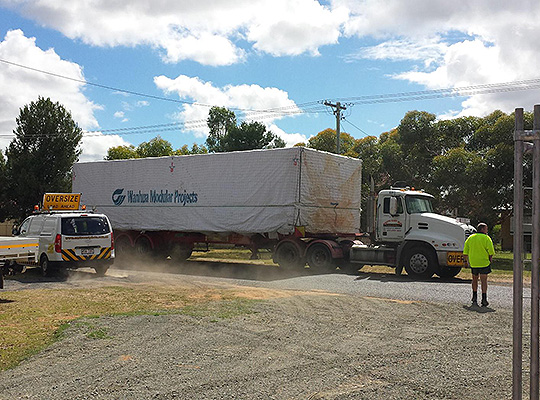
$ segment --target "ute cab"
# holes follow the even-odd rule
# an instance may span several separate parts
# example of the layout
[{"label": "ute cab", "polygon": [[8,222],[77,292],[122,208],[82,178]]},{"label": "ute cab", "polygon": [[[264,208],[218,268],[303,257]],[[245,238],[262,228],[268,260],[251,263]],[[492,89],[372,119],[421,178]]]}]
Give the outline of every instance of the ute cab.
[{"label": "ute cab", "polygon": [[[14,233],[18,236],[24,238],[36,238],[39,244],[38,261],[44,275],[48,275],[52,271],[56,269],[87,267],[93,267],[98,275],[104,275],[108,269],[113,263],[115,255],[113,234],[110,222],[106,215],[80,210],[77,202],[77,209],[72,205],[69,209],[64,205],[60,207],[47,204],[44,199],[44,205],[48,205],[48,210],[38,210],[32,215],[26,218]],[[59,196],[64,196],[69,199],[71,195],[55,194]]]}]

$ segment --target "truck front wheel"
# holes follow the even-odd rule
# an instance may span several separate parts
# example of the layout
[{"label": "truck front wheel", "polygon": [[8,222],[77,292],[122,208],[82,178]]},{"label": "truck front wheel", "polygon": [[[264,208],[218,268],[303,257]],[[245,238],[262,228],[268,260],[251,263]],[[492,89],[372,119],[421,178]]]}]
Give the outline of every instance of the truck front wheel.
[{"label": "truck front wheel", "polygon": [[336,269],[336,263],[332,256],[331,252],[325,244],[317,243],[308,248],[307,255],[307,262],[310,268],[311,269],[316,272],[330,272]]},{"label": "truck front wheel", "polygon": [[452,278],[458,275],[461,270],[461,267],[457,267],[441,266],[437,272],[437,275],[442,278]]},{"label": "truck front wheel", "polygon": [[414,246],[406,252],[404,263],[405,269],[408,275],[415,278],[427,279],[432,277],[435,272],[437,261],[435,256],[432,251],[424,246]]}]

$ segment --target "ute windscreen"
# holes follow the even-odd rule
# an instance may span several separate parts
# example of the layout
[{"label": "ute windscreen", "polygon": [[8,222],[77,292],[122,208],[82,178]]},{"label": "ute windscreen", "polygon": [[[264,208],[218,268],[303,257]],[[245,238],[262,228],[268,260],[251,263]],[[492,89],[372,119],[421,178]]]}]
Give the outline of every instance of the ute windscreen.
[{"label": "ute windscreen", "polygon": [[100,235],[110,233],[110,228],[108,222],[105,218],[89,216],[83,217],[77,216],[79,217],[72,217],[62,218],[62,225],[61,229],[63,235]]}]

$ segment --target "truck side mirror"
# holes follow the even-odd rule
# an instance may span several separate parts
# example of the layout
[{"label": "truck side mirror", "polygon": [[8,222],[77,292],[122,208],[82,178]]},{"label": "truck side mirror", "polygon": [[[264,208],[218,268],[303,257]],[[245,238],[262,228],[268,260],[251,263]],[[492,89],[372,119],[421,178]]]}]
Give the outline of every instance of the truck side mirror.
[{"label": "truck side mirror", "polygon": [[17,228],[17,225],[13,225],[12,230],[12,234],[13,236],[17,236],[21,234],[20,233],[18,226]]},{"label": "truck side mirror", "polygon": [[398,214],[398,209],[397,198],[395,197],[390,197],[390,202],[389,211],[392,216],[394,216]]}]

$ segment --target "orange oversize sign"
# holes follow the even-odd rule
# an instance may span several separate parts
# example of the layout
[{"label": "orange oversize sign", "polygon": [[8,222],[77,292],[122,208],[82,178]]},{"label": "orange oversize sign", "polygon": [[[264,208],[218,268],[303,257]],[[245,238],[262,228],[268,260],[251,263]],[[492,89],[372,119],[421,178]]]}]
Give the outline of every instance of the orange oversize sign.
[{"label": "orange oversize sign", "polygon": [[46,210],[78,210],[79,208],[81,193],[75,193],[72,194],[68,193],[45,193],[43,200],[43,208]]}]

